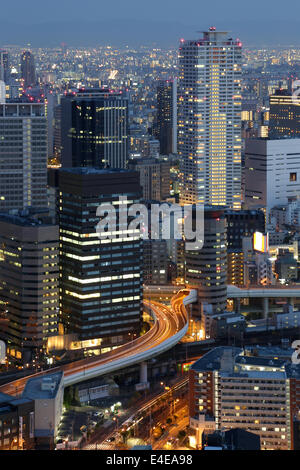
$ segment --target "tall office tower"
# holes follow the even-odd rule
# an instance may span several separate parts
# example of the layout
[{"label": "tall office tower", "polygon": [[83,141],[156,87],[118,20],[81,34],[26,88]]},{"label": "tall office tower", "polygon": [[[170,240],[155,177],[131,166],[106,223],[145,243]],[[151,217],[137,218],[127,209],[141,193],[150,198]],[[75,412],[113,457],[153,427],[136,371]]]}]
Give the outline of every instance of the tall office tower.
[{"label": "tall office tower", "polygon": [[27,362],[35,357],[31,355],[45,346],[47,338],[58,334],[58,315],[59,297],[58,286],[59,274],[58,267],[59,245],[58,238],[59,234],[57,225],[47,224],[38,219],[23,215],[12,215],[0,213],[0,295],[1,307],[6,313],[9,322],[5,330],[5,337],[8,355],[22,362]]},{"label": "tall office tower", "polygon": [[201,445],[201,435],[207,429],[227,430],[228,429],[241,428],[259,435],[262,450],[293,450],[293,436],[292,430],[294,418],[298,416],[299,406],[300,366],[292,364],[285,358],[278,358],[276,352],[271,350],[257,357],[249,351],[245,355],[242,349],[227,347],[219,347],[213,349],[193,364],[189,372],[189,403],[190,425],[196,432],[196,442]]},{"label": "tall office tower", "polygon": [[164,200],[170,196],[170,163],[167,161],[151,158],[152,159],[143,158],[139,159],[134,159],[129,161],[128,168],[139,172],[140,176],[140,183],[143,189],[143,199],[149,201],[151,200],[160,201]]},{"label": "tall office tower", "polygon": [[[139,202],[141,195],[138,173],[125,170],[82,168],[58,169],[60,242],[61,310],[65,327],[68,332],[77,334],[80,341],[98,340],[97,345],[105,348],[128,342],[128,334],[139,335],[142,309],[142,243],[139,230],[130,230],[119,221],[120,210],[126,206],[119,204],[119,196],[128,196],[128,204]],[[96,231],[97,224],[101,218],[95,214],[100,203],[112,203],[117,213],[115,234],[114,238],[101,240]]]},{"label": "tall office tower", "polygon": [[113,93],[105,89],[86,89],[74,94],[66,95],[61,101],[62,150],[61,155],[61,159],[62,167],[81,167],[116,168],[126,168],[128,157],[128,99],[120,92]]},{"label": "tall office tower", "polygon": [[296,137],[300,137],[300,101],[299,97],[293,98],[292,94],[286,90],[277,89],[275,94],[270,96],[269,131],[269,137],[272,139],[279,138],[285,136]]},{"label": "tall office tower", "polygon": [[175,80],[159,80],[157,87],[157,113],[154,133],[160,144],[160,155],[168,155],[176,152],[177,142],[177,81]]},{"label": "tall office tower", "polygon": [[26,89],[27,87],[35,85],[36,81],[35,63],[33,54],[29,51],[24,51],[21,55],[21,77],[23,81],[23,88]]},{"label": "tall office tower", "polygon": [[47,207],[47,124],[44,112],[44,105],[39,103],[8,103],[0,105],[0,134],[2,138],[0,141],[0,211],[8,211],[12,209],[22,209],[28,207],[43,208]]},{"label": "tall office tower", "polygon": [[235,209],[239,209],[241,205],[241,44],[239,40],[233,41],[226,32],[217,32],[213,27],[205,31],[202,38],[194,40],[181,40],[179,51],[178,115],[178,154],[180,159],[182,179],[181,198],[182,203],[198,203],[212,205],[223,205]]},{"label": "tall office tower", "polygon": [[9,56],[8,52],[4,50],[0,50],[0,80],[4,81],[6,85],[7,84],[9,83],[10,75],[10,65]]},{"label": "tall office tower", "polygon": [[249,209],[264,208],[266,215],[266,222],[270,223],[270,212],[273,207],[280,205],[287,205],[289,200],[298,198],[300,187],[300,138],[286,138],[273,140],[269,139],[252,139],[246,140],[245,155],[245,201],[246,205]]},{"label": "tall office tower", "polygon": [[61,159],[62,140],[61,129],[61,104],[59,104],[54,107],[54,117],[53,138],[53,154],[54,158],[57,163],[60,163]]},{"label": "tall office tower", "polygon": [[201,309],[203,308],[203,303],[212,305],[212,313],[218,313],[224,311],[226,307],[227,297],[227,288],[226,284],[227,278],[227,263],[226,259],[227,255],[226,242],[226,221],[224,212],[224,208],[212,207],[206,206],[204,213],[204,244],[202,250],[192,251],[186,251],[185,255],[186,265],[186,282],[189,286],[197,288],[198,292],[198,298]]}]

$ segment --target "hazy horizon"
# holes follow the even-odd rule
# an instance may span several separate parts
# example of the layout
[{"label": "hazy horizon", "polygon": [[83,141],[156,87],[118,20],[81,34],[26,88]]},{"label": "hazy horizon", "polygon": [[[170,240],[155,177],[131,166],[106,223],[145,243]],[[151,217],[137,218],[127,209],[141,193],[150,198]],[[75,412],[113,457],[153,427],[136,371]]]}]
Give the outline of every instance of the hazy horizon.
[{"label": "hazy horizon", "polygon": [[107,6],[107,2],[92,0],[85,0],[84,5],[78,0],[52,0],[51,4],[41,9],[39,0],[28,0],[25,6],[22,0],[6,3],[1,15],[0,24],[0,44],[24,46],[29,43],[34,47],[54,47],[64,42],[71,46],[94,46],[103,43],[115,45],[145,45],[154,43],[163,47],[177,47],[180,37],[193,38],[197,37],[197,31],[205,29],[211,26],[230,31],[233,37],[239,37],[247,46],[300,45],[300,3],[290,0],[286,0],[283,8],[282,3],[277,0],[270,2],[262,2],[258,0],[252,0],[251,4],[246,5],[236,0],[216,1],[211,4],[202,3],[197,0],[187,0],[183,5],[181,0],[152,0],[150,4],[136,0],[114,0],[113,9]]}]

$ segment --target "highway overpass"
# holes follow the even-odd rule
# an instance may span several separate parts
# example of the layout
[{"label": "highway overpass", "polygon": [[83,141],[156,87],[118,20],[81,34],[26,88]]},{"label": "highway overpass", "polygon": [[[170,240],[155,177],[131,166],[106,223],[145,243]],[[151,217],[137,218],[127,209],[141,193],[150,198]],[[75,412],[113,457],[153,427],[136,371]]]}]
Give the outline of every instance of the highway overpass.
[{"label": "highway overpass", "polygon": [[[92,357],[76,361],[22,378],[0,386],[0,392],[15,395],[21,394],[28,379],[35,377],[42,376],[59,371],[64,371],[64,386],[68,386],[113,372],[137,364],[142,364],[141,370],[145,379],[145,365],[146,361],[166,351],[176,345],[186,334],[188,327],[188,313],[185,306],[191,301],[196,297],[195,293],[186,291],[186,293],[178,293],[172,300],[172,306],[168,307],[157,302],[145,300],[144,303],[145,307],[150,310],[154,319],[154,325],[147,333],[140,337],[113,350],[98,357]],[[182,300],[186,299],[185,305]]]}]

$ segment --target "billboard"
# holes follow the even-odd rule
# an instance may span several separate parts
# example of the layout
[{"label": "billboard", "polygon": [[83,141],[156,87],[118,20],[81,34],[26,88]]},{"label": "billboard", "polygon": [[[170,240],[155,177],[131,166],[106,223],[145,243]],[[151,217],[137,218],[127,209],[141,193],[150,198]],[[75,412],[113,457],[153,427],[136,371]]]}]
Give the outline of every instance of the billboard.
[{"label": "billboard", "polygon": [[253,236],[253,247],[255,251],[258,251],[262,253],[267,253],[269,248],[268,238],[268,234],[263,234],[260,232],[255,232]]}]

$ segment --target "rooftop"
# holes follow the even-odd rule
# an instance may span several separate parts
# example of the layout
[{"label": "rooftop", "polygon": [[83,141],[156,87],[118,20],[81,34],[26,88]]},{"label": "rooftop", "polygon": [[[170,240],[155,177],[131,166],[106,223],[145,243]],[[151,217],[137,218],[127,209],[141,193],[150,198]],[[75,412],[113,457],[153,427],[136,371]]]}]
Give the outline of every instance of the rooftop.
[{"label": "rooftop", "polygon": [[0,221],[10,223],[16,225],[27,227],[34,226],[43,226],[43,227],[52,225],[54,224],[45,223],[40,219],[32,217],[26,213],[22,214],[23,213],[15,214],[0,213]]},{"label": "rooftop", "polygon": [[32,399],[54,399],[57,393],[63,376],[63,372],[58,372],[53,374],[47,374],[46,376],[42,376],[34,378],[28,379],[25,388],[23,392],[23,396]]}]

